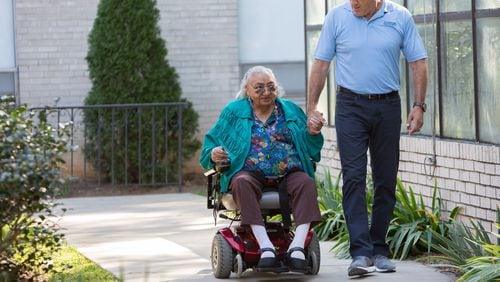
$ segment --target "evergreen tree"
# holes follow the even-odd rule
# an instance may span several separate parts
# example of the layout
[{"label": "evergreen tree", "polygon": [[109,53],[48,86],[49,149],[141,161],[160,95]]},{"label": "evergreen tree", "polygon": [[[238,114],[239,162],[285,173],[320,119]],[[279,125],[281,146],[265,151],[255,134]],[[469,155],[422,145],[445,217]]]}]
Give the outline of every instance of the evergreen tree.
[{"label": "evergreen tree", "polygon": [[[169,102],[187,102],[181,95],[181,90],[175,69],[170,66],[166,58],[167,51],[158,26],[159,14],[155,0],[101,0],[93,27],[89,37],[89,50],[86,58],[88,63],[92,88],[85,100],[85,105]],[[85,148],[86,157],[93,162],[95,168],[110,179],[121,181],[147,183],[164,181],[166,174],[173,176],[177,173],[178,112],[173,110],[114,110],[86,110],[84,119],[86,127],[87,144]],[[183,159],[190,159],[201,144],[195,137],[198,126],[198,116],[189,101],[188,106],[182,109],[182,131]]]}]

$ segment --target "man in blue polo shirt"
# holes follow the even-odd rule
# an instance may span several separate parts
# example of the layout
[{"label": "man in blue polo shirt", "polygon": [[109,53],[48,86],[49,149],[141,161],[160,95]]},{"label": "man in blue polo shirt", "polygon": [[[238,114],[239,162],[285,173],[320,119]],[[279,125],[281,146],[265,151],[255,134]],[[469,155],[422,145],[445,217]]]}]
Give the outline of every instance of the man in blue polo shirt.
[{"label": "man in blue polo shirt", "polygon": [[[308,114],[315,111],[332,61],[335,56],[335,78],[337,86],[335,123],[343,177],[343,206],[350,239],[350,253],[353,259],[348,271],[348,276],[361,275],[374,271],[383,272],[395,272],[395,264],[388,259],[389,249],[385,239],[395,204],[395,191],[399,159],[399,146],[401,123],[401,103],[398,91],[400,87],[399,61],[401,52],[411,66],[414,91],[414,103],[407,120],[407,129],[410,134],[418,132],[423,124],[423,115],[426,109],[425,98],[427,83],[427,54],[412,17],[407,9],[388,0],[351,0],[330,10],[324,22],[310,74],[309,85]],[[375,193],[373,202],[371,224],[368,219],[365,194],[367,166],[367,149],[370,149],[370,161]]]}]

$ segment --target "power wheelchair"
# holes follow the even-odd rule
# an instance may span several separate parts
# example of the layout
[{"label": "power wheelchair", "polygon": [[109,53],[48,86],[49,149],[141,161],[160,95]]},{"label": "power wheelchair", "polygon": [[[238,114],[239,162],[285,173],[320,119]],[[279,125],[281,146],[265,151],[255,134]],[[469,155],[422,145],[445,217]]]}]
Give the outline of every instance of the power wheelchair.
[{"label": "power wheelchair", "polygon": [[[207,209],[213,209],[215,223],[217,223],[217,217],[230,220],[229,226],[219,229],[213,239],[211,249],[211,264],[214,276],[218,278],[229,278],[232,271],[239,279],[243,272],[249,269],[256,271],[262,271],[256,267],[260,258],[259,246],[249,226],[243,226],[232,223],[240,221],[240,214],[230,192],[221,193],[220,188],[219,177],[228,167],[230,163],[217,163],[214,168],[204,173],[207,178]],[[277,187],[264,187],[260,204],[261,210],[268,236],[275,247],[277,256],[280,262],[280,266],[275,268],[271,272],[281,273],[290,271],[284,262],[288,248],[293,239],[294,235],[286,218],[291,215],[282,212],[288,208],[280,204],[280,194]],[[315,275],[319,272],[320,264],[320,251],[319,240],[311,229],[306,238],[304,250],[306,257],[307,268],[305,274]],[[278,214],[282,214],[283,221],[276,220]]]}]

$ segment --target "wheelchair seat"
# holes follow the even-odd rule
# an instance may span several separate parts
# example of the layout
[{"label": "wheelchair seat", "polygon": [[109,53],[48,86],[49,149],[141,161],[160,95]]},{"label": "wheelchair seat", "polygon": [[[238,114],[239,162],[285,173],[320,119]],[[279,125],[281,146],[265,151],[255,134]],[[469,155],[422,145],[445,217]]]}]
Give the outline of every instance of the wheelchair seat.
[{"label": "wheelchair seat", "polygon": [[[280,210],[279,192],[276,190],[269,190],[263,190],[262,196],[259,202],[261,210]],[[238,208],[234,200],[231,192],[227,192],[222,194],[221,202],[225,209],[232,211],[237,211]]]}]

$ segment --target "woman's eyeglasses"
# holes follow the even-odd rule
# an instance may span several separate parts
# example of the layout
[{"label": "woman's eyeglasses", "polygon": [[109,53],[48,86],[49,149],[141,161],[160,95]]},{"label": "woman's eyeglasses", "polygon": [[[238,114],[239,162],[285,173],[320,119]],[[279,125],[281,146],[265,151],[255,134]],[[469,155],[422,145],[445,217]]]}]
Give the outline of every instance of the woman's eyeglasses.
[{"label": "woman's eyeglasses", "polygon": [[266,92],[266,88],[270,93],[274,93],[277,89],[275,85],[273,84],[269,84],[266,86],[262,85],[258,85],[252,88],[258,95],[262,95]]}]

